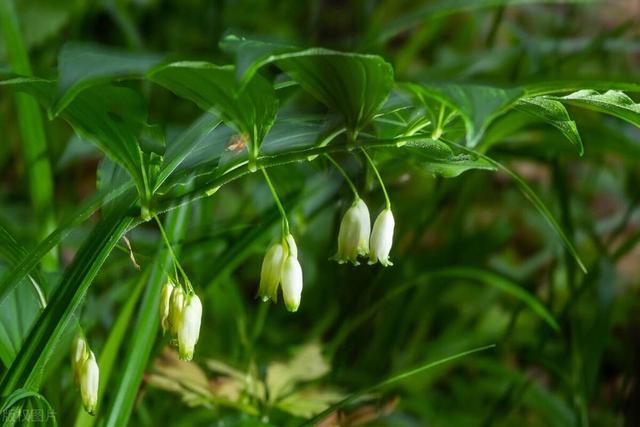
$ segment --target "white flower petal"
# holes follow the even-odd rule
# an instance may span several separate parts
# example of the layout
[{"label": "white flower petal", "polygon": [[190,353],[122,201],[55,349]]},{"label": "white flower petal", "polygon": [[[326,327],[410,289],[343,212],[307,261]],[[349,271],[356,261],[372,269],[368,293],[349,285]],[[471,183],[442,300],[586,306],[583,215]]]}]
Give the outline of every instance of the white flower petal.
[{"label": "white flower petal", "polygon": [[370,257],[369,264],[372,264],[378,261],[384,266],[388,266],[392,265],[389,256],[393,241],[393,236],[395,223],[393,215],[390,209],[385,209],[377,217],[372,230],[370,242]]},{"label": "white flower petal", "polygon": [[285,262],[282,275],[282,285],[283,297],[287,310],[293,312],[297,311],[300,304],[303,285],[303,278],[302,269],[299,262],[296,257],[288,256]]}]

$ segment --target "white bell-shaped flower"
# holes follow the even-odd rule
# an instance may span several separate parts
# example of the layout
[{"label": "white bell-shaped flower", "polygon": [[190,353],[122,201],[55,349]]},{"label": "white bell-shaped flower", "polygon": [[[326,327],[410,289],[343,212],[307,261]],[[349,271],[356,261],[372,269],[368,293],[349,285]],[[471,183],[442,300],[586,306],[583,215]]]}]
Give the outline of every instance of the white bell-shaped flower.
[{"label": "white bell-shaped flower", "polygon": [[88,356],[88,352],[89,350],[88,345],[85,339],[82,335],[78,334],[74,340],[71,353],[72,359],[72,369],[75,383],[78,384],[79,382],[82,365]]},{"label": "white bell-shaped flower", "polygon": [[87,356],[80,366],[79,383],[82,400],[85,409],[89,414],[94,415],[97,403],[99,384],[99,368],[93,352],[88,349]]},{"label": "white bell-shaped flower", "polygon": [[286,254],[284,246],[280,243],[275,243],[267,251],[262,264],[259,289],[258,294],[262,301],[266,301],[270,299],[277,303],[278,290],[278,286],[280,282],[282,270]]},{"label": "white bell-shaped flower", "polygon": [[182,315],[185,303],[185,294],[181,286],[177,286],[171,293],[168,318],[168,328],[173,335],[178,335],[178,329],[181,323]]},{"label": "white bell-shaped flower", "polygon": [[369,264],[373,264],[379,261],[384,266],[388,266],[393,265],[389,259],[389,253],[392,246],[394,229],[395,223],[393,215],[390,208],[386,208],[379,214],[374,223],[373,229],[371,234],[370,245]]},{"label": "white bell-shaped flower", "polygon": [[338,239],[338,251],[334,258],[341,264],[349,261],[355,265],[359,264],[357,260],[359,255],[366,256],[369,252],[369,244],[371,228],[369,211],[368,208],[362,199],[357,198],[345,214],[341,222]]},{"label": "white bell-shaped flower", "polygon": [[297,311],[300,304],[303,285],[303,277],[301,265],[296,257],[289,255],[285,261],[282,273],[282,285],[283,297],[287,310],[293,312]]},{"label": "white bell-shaped flower", "polygon": [[180,358],[187,361],[192,359],[195,346],[198,340],[200,331],[202,312],[202,307],[200,299],[196,294],[186,296],[185,303],[181,315],[181,321],[178,328],[177,333],[179,352]]},{"label": "white bell-shaped flower", "polygon": [[161,292],[160,307],[160,315],[161,325],[164,333],[170,328],[169,318],[172,294],[176,286],[169,280],[163,287]]}]

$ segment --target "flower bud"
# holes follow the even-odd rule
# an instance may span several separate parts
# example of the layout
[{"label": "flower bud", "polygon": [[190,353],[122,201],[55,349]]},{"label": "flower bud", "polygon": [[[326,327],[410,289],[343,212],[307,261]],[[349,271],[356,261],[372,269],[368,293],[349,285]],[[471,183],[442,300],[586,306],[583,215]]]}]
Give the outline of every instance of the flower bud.
[{"label": "flower bud", "polygon": [[278,286],[280,282],[281,274],[285,256],[285,251],[283,245],[280,243],[276,243],[268,249],[263,261],[262,265],[258,295],[264,302],[270,299],[277,303],[278,291]]},{"label": "flower bud", "polygon": [[287,244],[288,255],[297,258],[298,254],[297,246],[293,237],[290,233],[285,238],[286,246]]},{"label": "flower bud", "polygon": [[99,383],[99,368],[93,352],[88,349],[87,357],[82,363],[80,369],[79,382],[82,400],[85,409],[89,414],[94,415],[97,403]]},{"label": "flower bud", "polygon": [[202,307],[201,302],[198,296],[194,294],[186,296],[186,301],[183,308],[180,322],[177,333],[180,358],[187,361],[192,359],[195,346],[199,337],[202,312]]},{"label": "flower bud", "polygon": [[303,278],[301,266],[296,257],[289,255],[285,261],[282,273],[282,285],[283,297],[287,310],[293,312],[297,311],[300,304],[303,285]]},{"label": "flower bud", "polygon": [[357,198],[345,214],[341,222],[338,239],[338,251],[334,258],[341,264],[349,261],[355,265],[358,265],[357,257],[360,255],[367,255],[369,252],[369,240],[371,228],[368,208],[362,199]]},{"label": "flower bud", "polygon": [[160,308],[160,315],[161,325],[164,333],[170,328],[169,316],[170,310],[171,297],[174,290],[176,286],[169,280],[164,286],[161,293]]},{"label": "flower bud", "polygon": [[72,357],[72,367],[74,378],[75,383],[78,384],[79,380],[81,367],[84,362],[88,356],[88,346],[85,339],[79,334],[78,334],[73,343],[71,355]]},{"label": "flower bud", "polygon": [[393,215],[390,209],[386,208],[379,214],[374,223],[370,241],[370,255],[369,264],[373,264],[379,261],[384,266],[388,266],[393,265],[389,259],[389,255],[392,245],[394,228],[395,224]]},{"label": "flower bud", "polygon": [[168,328],[172,334],[177,335],[179,327],[181,323],[182,315],[183,310],[185,301],[185,295],[182,287],[178,286],[172,291],[170,301],[168,319]]}]

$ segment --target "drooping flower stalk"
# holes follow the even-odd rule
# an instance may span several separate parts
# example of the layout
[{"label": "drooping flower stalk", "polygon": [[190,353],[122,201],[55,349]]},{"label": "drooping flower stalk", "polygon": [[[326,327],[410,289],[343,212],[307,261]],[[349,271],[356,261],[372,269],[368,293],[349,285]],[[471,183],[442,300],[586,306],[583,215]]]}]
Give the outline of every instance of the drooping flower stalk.
[{"label": "drooping flower stalk", "polygon": [[386,204],[385,208],[376,218],[370,238],[369,250],[369,264],[373,264],[379,261],[384,267],[393,265],[389,258],[389,254],[392,246],[395,221],[391,209],[391,203],[386,188],[379,172],[373,161],[364,148],[361,149],[369,163],[379,182],[384,195]]}]

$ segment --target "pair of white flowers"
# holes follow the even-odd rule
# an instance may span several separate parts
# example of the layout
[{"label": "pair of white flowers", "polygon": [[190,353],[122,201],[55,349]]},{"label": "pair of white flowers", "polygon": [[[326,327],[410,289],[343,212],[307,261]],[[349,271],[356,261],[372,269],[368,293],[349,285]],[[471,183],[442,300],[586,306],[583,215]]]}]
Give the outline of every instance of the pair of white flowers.
[{"label": "pair of white flowers", "polygon": [[94,354],[90,349],[85,339],[80,335],[75,338],[72,353],[72,367],[74,374],[74,379],[77,385],[79,386],[84,407],[89,414],[94,415],[97,403],[99,383],[99,368]]},{"label": "pair of white flowers", "polygon": [[161,325],[164,332],[169,331],[177,340],[180,358],[187,361],[192,359],[195,346],[198,340],[200,331],[202,312],[202,305],[198,296],[194,293],[186,293],[181,286],[176,286],[172,281],[168,281],[164,286],[161,294],[160,311]]},{"label": "pair of white flowers", "polygon": [[297,247],[294,239],[291,234],[287,234],[281,241],[274,244],[268,249],[262,264],[258,296],[264,301],[272,300],[277,303],[278,295],[278,291],[281,284],[283,297],[287,311],[296,312],[300,304],[303,285],[303,276],[301,266],[297,258],[298,254]]},{"label": "pair of white flowers", "polygon": [[373,264],[379,261],[384,266],[392,266],[389,255],[392,245],[394,228],[395,224],[393,215],[389,207],[385,208],[378,216],[375,221],[372,230],[368,207],[362,199],[357,196],[350,208],[346,212],[341,222],[338,239],[338,251],[334,258],[340,263],[350,262],[358,266],[358,256],[369,256],[369,264]]}]

